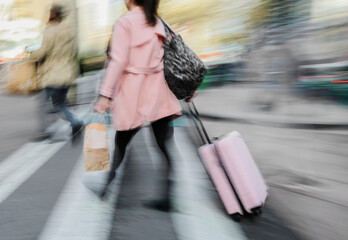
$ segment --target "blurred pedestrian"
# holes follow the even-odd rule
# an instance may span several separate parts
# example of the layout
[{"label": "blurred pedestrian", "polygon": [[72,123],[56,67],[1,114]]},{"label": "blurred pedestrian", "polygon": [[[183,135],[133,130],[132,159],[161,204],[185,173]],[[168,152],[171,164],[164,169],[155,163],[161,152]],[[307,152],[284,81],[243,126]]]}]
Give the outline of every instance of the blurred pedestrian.
[{"label": "blurred pedestrian", "polygon": [[170,210],[170,182],[169,177],[171,170],[171,161],[167,145],[173,134],[173,128],[168,125],[175,115],[181,115],[181,107],[177,99],[168,87],[164,78],[163,63],[165,32],[164,26],[158,18],[157,11],[159,0],[124,0],[129,12],[117,21],[114,28],[111,44],[110,55],[111,59],[108,65],[106,76],[102,84],[99,98],[95,105],[95,112],[103,113],[112,108],[116,132],[115,141],[115,150],[108,179],[105,188],[101,193],[101,197],[107,193],[108,186],[115,176],[115,171],[121,163],[124,157],[126,149],[129,143],[145,122],[151,122],[152,129],[158,145],[166,160],[166,176],[165,183],[161,186],[164,191],[159,193],[158,199],[147,202],[147,206],[164,211]]},{"label": "blurred pedestrian", "polygon": [[[82,130],[84,125],[82,121],[76,119],[66,106],[68,89],[78,77],[79,67],[77,59],[77,48],[76,33],[74,27],[71,23],[65,22],[68,16],[69,12],[59,5],[53,5],[50,11],[49,20],[45,29],[42,43],[40,49],[31,52],[30,59],[39,63],[37,73],[39,81],[43,89],[44,96],[43,105],[49,105],[49,107],[44,107],[40,110],[51,113],[61,113],[65,119],[71,123],[73,140]],[[45,122],[46,114],[42,114],[41,118],[42,122],[41,130],[44,137],[50,137],[50,133],[45,133],[47,125]]]}]

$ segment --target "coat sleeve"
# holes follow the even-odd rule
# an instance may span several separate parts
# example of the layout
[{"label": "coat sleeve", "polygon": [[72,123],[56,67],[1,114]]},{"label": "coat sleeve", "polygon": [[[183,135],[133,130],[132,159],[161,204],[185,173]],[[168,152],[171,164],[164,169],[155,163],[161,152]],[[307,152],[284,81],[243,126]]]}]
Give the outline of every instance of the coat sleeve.
[{"label": "coat sleeve", "polygon": [[124,71],[129,61],[130,43],[130,30],[128,24],[120,20],[116,22],[113,33],[110,52],[109,53],[110,57],[110,61],[107,68],[106,75],[100,89],[99,94],[112,99],[114,92],[116,92],[120,84],[122,77]]},{"label": "coat sleeve", "polygon": [[53,49],[54,43],[54,34],[52,30],[53,29],[46,29],[44,33],[43,38],[40,49],[32,52],[31,51],[30,60],[35,61],[39,61],[44,58],[47,54],[47,53]]}]

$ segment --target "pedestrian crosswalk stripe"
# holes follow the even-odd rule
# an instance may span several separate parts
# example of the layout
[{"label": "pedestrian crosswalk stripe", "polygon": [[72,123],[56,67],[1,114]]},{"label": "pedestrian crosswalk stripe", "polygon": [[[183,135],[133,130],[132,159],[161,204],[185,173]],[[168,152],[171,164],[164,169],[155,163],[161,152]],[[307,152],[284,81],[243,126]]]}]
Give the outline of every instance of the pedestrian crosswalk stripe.
[{"label": "pedestrian crosswalk stripe", "polygon": [[[217,206],[215,200],[210,197],[206,188],[202,188],[202,184],[211,184],[208,179],[204,179],[205,173],[196,153],[192,151],[194,147],[188,138],[185,129],[176,128],[175,140],[178,149],[172,153],[175,160],[175,170],[176,188],[174,192],[174,202],[179,211],[171,214],[176,232],[179,240],[197,239],[202,240],[215,238],[223,240],[232,239],[243,240],[247,239],[239,226],[224,214]],[[112,227],[115,208],[123,172],[123,166],[119,169],[116,181],[112,186],[113,192],[106,201],[102,201],[85,186],[95,183],[96,187],[105,181],[106,172],[84,173],[82,152],[80,157],[75,166],[38,239],[43,240],[73,240],[77,239],[92,240],[99,240],[108,239]],[[51,144],[47,141],[39,143],[29,143],[13,154],[0,165],[0,203],[13,192],[57,152],[64,146],[65,142]],[[145,138],[152,138],[149,129],[145,129]],[[151,154],[151,158],[158,158],[160,155]],[[110,135],[110,140],[114,137]]]},{"label": "pedestrian crosswalk stripe", "polygon": [[[112,193],[108,195],[108,198],[103,201],[98,198],[91,190],[98,192],[104,185],[107,171],[85,172],[83,164],[83,155],[81,154],[80,158],[70,176],[55,206],[38,239],[41,240],[76,240],[80,239],[87,240],[98,240],[109,239],[109,235],[112,227],[116,203],[120,187],[120,183],[123,176],[123,164],[118,170],[117,175],[110,188]],[[110,139],[113,139],[113,134],[110,134]]]},{"label": "pedestrian crosswalk stripe", "polygon": [[65,142],[51,143],[47,141],[36,143],[30,143],[26,144],[3,161],[0,165],[0,204],[31,176],[42,166],[58,151],[64,146]]}]

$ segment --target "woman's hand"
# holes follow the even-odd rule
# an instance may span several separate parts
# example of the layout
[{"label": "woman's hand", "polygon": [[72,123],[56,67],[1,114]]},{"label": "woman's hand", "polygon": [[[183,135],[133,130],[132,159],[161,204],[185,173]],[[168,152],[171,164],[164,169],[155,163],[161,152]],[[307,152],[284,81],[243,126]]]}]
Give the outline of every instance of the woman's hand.
[{"label": "woman's hand", "polygon": [[100,96],[98,100],[95,104],[94,107],[94,111],[98,113],[104,113],[110,110],[111,108],[111,100],[109,98],[102,96]]},{"label": "woman's hand", "polygon": [[197,92],[194,92],[191,96],[185,99],[185,102],[189,103],[190,102],[197,96]]}]

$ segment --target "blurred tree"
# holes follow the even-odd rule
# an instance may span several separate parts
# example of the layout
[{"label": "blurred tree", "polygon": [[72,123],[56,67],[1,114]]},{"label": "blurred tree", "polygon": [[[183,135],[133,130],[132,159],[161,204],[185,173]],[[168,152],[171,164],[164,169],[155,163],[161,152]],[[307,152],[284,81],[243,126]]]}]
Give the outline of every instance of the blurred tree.
[{"label": "blurred tree", "polygon": [[271,15],[271,0],[262,0],[261,2],[254,7],[253,7],[251,11],[250,10],[249,19],[245,22],[250,26],[248,27],[256,28],[264,26],[265,23],[267,22]]},{"label": "blurred tree", "polygon": [[238,55],[236,45],[241,46],[245,45],[247,33],[246,23],[250,9],[260,0],[189,0],[167,0],[160,3],[160,15],[164,17],[183,37],[188,44],[197,52],[207,54],[218,52],[223,54],[220,56],[227,58],[226,61],[232,60],[230,56],[234,56]]},{"label": "blurred tree", "polygon": [[310,4],[311,0],[261,0],[261,2],[251,10],[249,18],[247,22],[250,28],[256,28],[263,27],[274,28],[278,28],[288,26],[292,26],[304,21],[308,20],[310,12]]},{"label": "blurred tree", "polygon": [[213,16],[216,9],[219,9],[219,3],[221,0],[212,1],[210,0],[193,0],[189,1],[175,0],[167,0],[165,1],[161,1],[159,9],[159,13],[161,16],[165,16],[166,20],[170,23],[182,24],[188,21],[192,21],[194,19],[198,21],[201,20],[208,20]]}]

